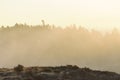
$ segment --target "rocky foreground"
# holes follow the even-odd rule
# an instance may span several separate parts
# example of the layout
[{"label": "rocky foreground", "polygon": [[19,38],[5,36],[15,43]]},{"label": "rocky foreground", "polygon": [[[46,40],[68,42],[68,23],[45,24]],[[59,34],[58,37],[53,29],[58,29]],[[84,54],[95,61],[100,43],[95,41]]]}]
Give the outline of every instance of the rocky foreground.
[{"label": "rocky foreground", "polygon": [[19,66],[12,68],[14,69],[1,68],[0,71],[0,80],[120,80],[120,74],[119,74],[112,72],[104,71],[92,70],[88,68],[80,68],[76,66],[69,65],[65,66],[53,67],[24,67],[21,65],[17,65]]}]

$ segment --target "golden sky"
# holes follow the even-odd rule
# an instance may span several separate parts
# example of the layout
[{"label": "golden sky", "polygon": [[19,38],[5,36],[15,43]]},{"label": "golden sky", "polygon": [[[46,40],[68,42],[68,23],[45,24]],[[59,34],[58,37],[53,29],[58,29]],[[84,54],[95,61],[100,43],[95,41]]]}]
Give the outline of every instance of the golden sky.
[{"label": "golden sky", "polygon": [[41,24],[41,20],[43,19],[47,22],[45,23],[54,24],[60,26],[64,26],[74,24],[80,25],[90,29],[93,28],[99,30],[110,30],[114,28],[112,27],[116,27],[119,28],[120,26],[120,0],[0,0],[0,25],[14,25],[16,22],[21,23],[33,24],[33,25],[37,24]]}]

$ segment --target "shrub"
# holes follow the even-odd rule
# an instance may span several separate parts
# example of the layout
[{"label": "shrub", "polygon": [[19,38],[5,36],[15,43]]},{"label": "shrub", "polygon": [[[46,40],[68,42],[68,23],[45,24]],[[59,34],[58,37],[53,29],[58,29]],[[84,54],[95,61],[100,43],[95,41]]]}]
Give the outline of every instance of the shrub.
[{"label": "shrub", "polygon": [[24,67],[24,66],[19,64],[18,66],[14,67],[14,71],[17,72],[22,72]]}]

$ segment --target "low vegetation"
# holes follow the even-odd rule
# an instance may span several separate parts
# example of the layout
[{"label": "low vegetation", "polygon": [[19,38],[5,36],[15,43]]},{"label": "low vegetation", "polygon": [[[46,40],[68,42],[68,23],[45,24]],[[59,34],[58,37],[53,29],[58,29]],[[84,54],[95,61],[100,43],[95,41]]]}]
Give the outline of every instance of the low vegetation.
[{"label": "low vegetation", "polygon": [[[16,66],[14,69],[7,69],[7,71],[5,71],[1,69],[0,74],[0,80],[120,80],[120,75],[116,73],[112,72],[104,71],[92,70],[88,68],[84,67],[86,68],[79,68],[79,67],[75,65],[76,66],[70,65],[65,66],[49,67],[24,67],[21,65]],[[19,74],[15,73],[18,72],[19,72]]]}]

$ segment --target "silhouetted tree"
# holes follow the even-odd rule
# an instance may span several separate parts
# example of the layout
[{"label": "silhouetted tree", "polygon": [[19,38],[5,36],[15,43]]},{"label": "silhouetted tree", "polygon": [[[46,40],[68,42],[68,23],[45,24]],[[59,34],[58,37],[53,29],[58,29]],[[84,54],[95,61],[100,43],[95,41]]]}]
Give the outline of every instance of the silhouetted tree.
[{"label": "silhouetted tree", "polygon": [[43,27],[45,27],[45,21],[43,20],[41,20]]}]

